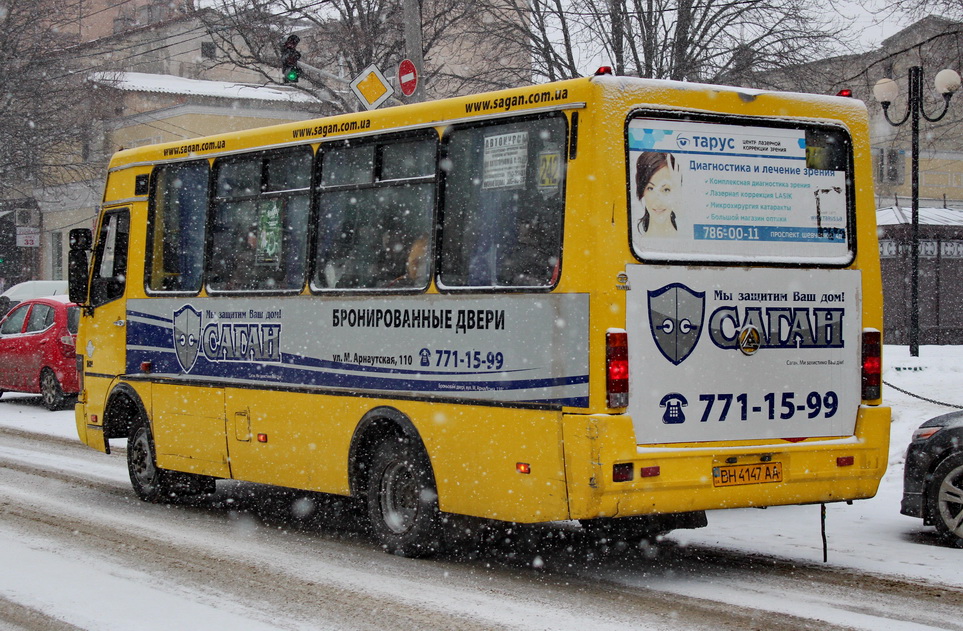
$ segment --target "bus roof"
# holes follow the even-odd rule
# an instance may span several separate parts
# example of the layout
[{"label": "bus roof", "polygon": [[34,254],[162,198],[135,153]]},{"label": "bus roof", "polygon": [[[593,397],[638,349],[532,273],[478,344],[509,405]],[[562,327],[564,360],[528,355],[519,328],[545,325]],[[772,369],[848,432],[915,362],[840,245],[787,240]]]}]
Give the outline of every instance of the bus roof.
[{"label": "bus roof", "polygon": [[152,145],[119,151],[111,158],[110,171],[139,165],[214,157],[245,151],[367,136],[393,130],[439,127],[471,120],[507,117],[540,112],[585,108],[588,103],[602,102],[606,107],[645,108],[822,120],[852,120],[866,117],[865,103],[856,99],[815,94],[768,91],[719,85],[602,75],[393,107],[367,112],[357,112]]}]

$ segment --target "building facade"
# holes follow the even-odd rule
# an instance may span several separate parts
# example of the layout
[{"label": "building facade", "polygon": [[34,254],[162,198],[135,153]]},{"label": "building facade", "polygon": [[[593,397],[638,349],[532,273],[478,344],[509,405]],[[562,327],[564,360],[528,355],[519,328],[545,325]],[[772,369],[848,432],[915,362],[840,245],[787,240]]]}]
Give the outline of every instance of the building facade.
[{"label": "building facade", "polygon": [[8,286],[29,279],[65,279],[69,229],[92,226],[98,213],[107,161],[115,151],[145,144],[182,140],[205,135],[311,118],[330,111],[323,100],[295,88],[265,84],[262,74],[222,62],[199,16],[165,2],[99,3],[95,2],[76,4],[86,12],[76,20],[75,44],[68,53],[89,68],[85,91],[86,101],[76,106],[90,109],[90,119],[85,132],[63,147],[64,163],[72,161],[83,164],[34,189],[30,196],[0,202],[0,258],[11,262],[2,268],[0,284]]},{"label": "building facade", "polygon": [[[0,285],[31,279],[60,279],[65,277],[69,229],[93,226],[102,196],[103,171],[111,154],[119,149],[323,116],[342,110],[345,102],[315,85],[278,86],[279,70],[274,64],[237,65],[223,53],[224,40],[215,41],[209,29],[211,12],[196,6],[193,0],[129,0],[120,4],[109,0],[90,0],[69,5],[73,15],[66,33],[73,45],[68,54],[89,69],[88,102],[77,106],[91,107],[89,129],[63,150],[85,166],[33,190],[33,194],[17,200],[0,200],[0,262],[7,253],[9,278],[0,275]],[[451,51],[436,50],[436,59],[444,60],[444,74],[469,72],[472,63],[489,65],[497,55],[486,55],[484,46],[469,37],[452,38]],[[307,44],[324,35],[323,26],[301,31]],[[458,91],[458,84],[449,82],[429,96]],[[19,220],[29,218],[29,226]]]}]

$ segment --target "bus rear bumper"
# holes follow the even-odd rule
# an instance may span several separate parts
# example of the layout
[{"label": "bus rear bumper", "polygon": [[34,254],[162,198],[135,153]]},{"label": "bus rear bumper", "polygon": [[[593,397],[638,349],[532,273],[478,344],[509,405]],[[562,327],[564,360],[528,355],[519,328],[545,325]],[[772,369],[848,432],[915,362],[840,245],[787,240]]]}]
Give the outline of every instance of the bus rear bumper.
[{"label": "bus rear bumper", "polygon": [[631,419],[624,415],[565,416],[566,465],[571,517],[577,519],[685,512],[727,508],[754,507],[844,501],[874,497],[888,460],[890,408],[863,406],[860,411],[854,436],[830,439],[743,441],[737,444],[637,445]]}]

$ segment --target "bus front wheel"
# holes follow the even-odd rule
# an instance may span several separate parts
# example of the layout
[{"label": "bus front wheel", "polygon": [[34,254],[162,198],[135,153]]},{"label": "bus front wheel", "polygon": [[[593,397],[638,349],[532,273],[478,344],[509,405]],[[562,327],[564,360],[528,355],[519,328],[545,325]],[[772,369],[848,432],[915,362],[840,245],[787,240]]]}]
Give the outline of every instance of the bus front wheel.
[{"label": "bus front wheel", "polygon": [[409,439],[389,438],[378,446],[373,457],[367,489],[367,506],[373,534],[385,550],[390,553],[413,558],[428,556],[440,550],[440,513],[438,508],[437,493],[428,458],[420,444]]},{"label": "bus front wheel", "polygon": [[156,466],[155,447],[148,423],[142,418],[133,424],[128,440],[127,451],[127,460],[130,479],[135,492],[142,500],[150,502],[157,502],[165,499],[169,496],[171,487],[168,472]]},{"label": "bus front wheel", "polygon": [[142,500],[149,502],[170,502],[200,494],[209,494],[215,492],[215,479],[205,476],[172,471],[160,468],[156,463],[156,451],[148,421],[141,417],[133,423],[128,439],[127,452],[128,470],[133,489]]}]

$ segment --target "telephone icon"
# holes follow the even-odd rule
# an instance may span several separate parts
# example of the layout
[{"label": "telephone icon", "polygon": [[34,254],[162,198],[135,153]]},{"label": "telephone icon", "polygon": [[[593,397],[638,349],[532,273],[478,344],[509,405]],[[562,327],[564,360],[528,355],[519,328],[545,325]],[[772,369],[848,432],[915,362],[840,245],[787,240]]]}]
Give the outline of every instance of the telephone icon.
[{"label": "telephone icon", "polygon": [[660,403],[660,407],[666,408],[662,418],[664,424],[681,424],[686,420],[682,408],[688,405],[687,399],[679,393],[669,393],[664,396]]}]

